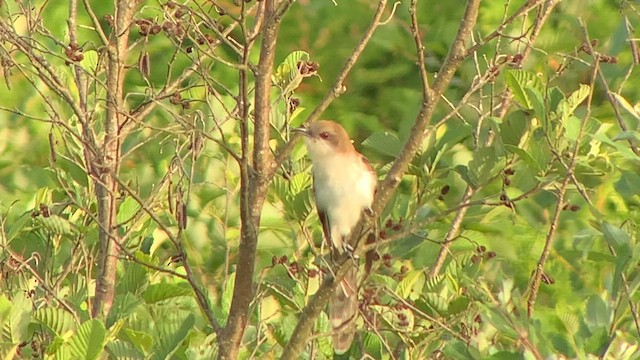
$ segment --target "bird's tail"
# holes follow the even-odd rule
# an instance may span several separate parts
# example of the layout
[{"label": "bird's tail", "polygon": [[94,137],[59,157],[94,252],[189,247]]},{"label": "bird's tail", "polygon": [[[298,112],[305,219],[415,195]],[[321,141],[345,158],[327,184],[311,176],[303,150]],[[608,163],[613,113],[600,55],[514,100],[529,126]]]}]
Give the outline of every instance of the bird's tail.
[{"label": "bird's tail", "polygon": [[352,267],[336,289],[330,301],[329,317],[332,325],[334,354],[343,354],[347,352],[351,346],[355,332],[355,322],[358,310],[357,287],[357,267]]}]

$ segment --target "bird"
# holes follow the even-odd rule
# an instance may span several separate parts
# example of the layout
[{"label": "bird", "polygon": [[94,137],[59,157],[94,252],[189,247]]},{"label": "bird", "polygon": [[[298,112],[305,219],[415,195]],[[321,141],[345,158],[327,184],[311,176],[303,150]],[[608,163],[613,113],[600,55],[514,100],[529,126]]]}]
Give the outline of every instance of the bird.
[{"label": "bird", "polygon": [[[310,123],[308,126],[291,129],[303,135],[308,155],[312,162],[313,190],[317,210],[325,238],[335,258],[347,251],[353,251],[348,242],[352,232],[360,220],[364,212],[370,213],[377,185],[377,175],[367,158],[357,151],[343,126],[334,121],[321,120]],[[357,267],[353,267],[346,275],[336,289],[329,302],[329,318],[332,326],[334,353],[339,355],[348,352],[353,341],[358,307],[357,292]]]}]

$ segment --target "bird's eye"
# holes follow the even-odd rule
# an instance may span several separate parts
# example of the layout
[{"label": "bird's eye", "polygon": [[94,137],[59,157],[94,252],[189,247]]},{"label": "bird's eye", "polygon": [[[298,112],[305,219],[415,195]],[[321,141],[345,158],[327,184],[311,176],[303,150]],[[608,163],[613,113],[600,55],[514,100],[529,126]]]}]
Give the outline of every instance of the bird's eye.
[{"label": "bird's eye", "polygon": [[324,139],[328,139],[330,136],[331,135],[327,132],[322,132],[319,134],[320,138]]}]

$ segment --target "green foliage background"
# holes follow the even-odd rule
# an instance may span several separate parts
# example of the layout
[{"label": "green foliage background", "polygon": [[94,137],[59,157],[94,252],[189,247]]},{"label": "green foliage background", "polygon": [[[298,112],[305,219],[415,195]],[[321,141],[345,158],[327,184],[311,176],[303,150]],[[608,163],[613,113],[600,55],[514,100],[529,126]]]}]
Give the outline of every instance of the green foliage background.
[{"label": "green foliage background", "polygon": [[[364,319],[377,325],[360,322],[355,357],[366,353],[375,358],[561,358],[640,358],[637,304],[640,300],[640,251],[637,226],[640,186],[639,159],[626,140],[638,145],[640,78],[635,70],[623,14],[636,27],[640,22],[636,2],[564,1],[557,6],[521,69],[504,67],[479,100],[477,93],[451,119],[430,134],[379,222],[387,237],[407,228],[413,230],[378,250],[381,257],[363,284]],[[57,358],[206,359],[216,354],[215,336],[185,280],[143,264],[185,273],[168,238],[132,197],[123,195],[117,218],[128,235],[126,246],[138,262],[123,258],[119,265],[116,303],[106,320],[90,319],[89,312],[98,229],[72,201],[94,210],[86,173],[75,164],[73,145],[52,127],[36,88],[16,68],[5,72],[5,85],[0,87],[0,226],[2,246],[26,260],[21,265],[5,252],[1,257],[0,318],[3,328],[0,351],[11,355]],[[222,105],[234,106],[230,95],[215,100],[203,90],[205,79],[191,78],[180,95],[192,104],[187,110],[166,102],[146,119],[147,125],[125,140],[121,179],[145,198],[151,195],[176,156],[186,153],[191,134],[184,125],[202,114],[198,128],[212,133],[196,163],[184,155],[182,165],[193,178],[176,180],[190,190],[183,244],[217,318],[224,324],[228,312],[240,231],[238,166],[219,143],[212,118],[223,112]],[[319,284],[315,273],[322,264],[310,248],[321,245],[321,234],[310,193],[311,180],[302,145],[297,146],[286,169],[292,177],[278,176],[272,184],[262,218],[257,267],[257,290],[241,358],[278,357],[294,329],[298,315]],[[408,26],[408,1],[401,1],[389,23],[379,28],[345,84],[348,90],[322,115],[343,124],[382,177],[410,132],[422,100],[414,46]],[[285,143],[285,122],[297,127],[327,92],[367,25],[375,5],[371,1],[297,1],[283,20],[275,59],[282,62],[295,51],[303,51],[320,66],[318,75],[304,79],[295,92],[302,110],[284,119],[284,106],[275,89],[279,112],[274,115],[274,147]],[[432,77],[445,58],[465,7],[459,1],[431,2],[419,2],[420,29],[427,49],[426,63]],[[162,88],[175,45],[163,34],[139,44],[150,56],[151,71],[147,77],[133,70],[126,77],[127,107],[134,108],[144,100],[149,87]],[[557,226],[533,316],[527,317],[529,287],[551,223],[569,152],[577,141],[579,150],[577,164]],[[444,96],[456,106],[496,54],[517,55],[525,46],[515,39],[503,38],[501,44],[479,48],[476,62],[466,61]],[[478,189],[440,276],[429,277],[430,272],[467,186]],[[480,37],[492,32],[522,1],[484,1],[476,31]],[[577,50],[585,43],[584,24],[597,52],[618,58],[615,64],[600,63],[601,75],[615,94],[617,115],[599,78],[591,91],[592,58]],[[504,118],[488,117],[481,124],[472,105],[495,106],[489,97],[511,88],[516,102]],[[67,3],[46,5],[45,22],[55,37],[66,38]],[[217,62],[210,66],[208,75],[237,93],[237,71]],[[317,336],[310,343],[306,358],[331,357],[330,336]],[[100,40],[89,28],[79,34],[85,50],[85,66],[91,66],[91,51]],[[179,226],[162,200],[151,204],[168,228]],[[233,150],[240,148],[236,124],[224,123],[222,131]],[[158,3],[149,1],[138,17],[161,17]],[[52,61],[70,79],[62,48],[49,44],[60,56]],[[178,69],[192,64],[188,54],[178,53],[173,66]],[[492,134],[497,137],[493,145],[474,149],[476,130],[482,143]],[[514,36],[533,22],[530,16],[507,30]],[[319,335],[329,333],[328,319],[321,317],[315,326]],[[43,204],[55,215],[47,218],[33,215]],[[107,2],[94,5],[98,15],[113,11]],[[436,112],[436,122],[452,110],[441,103]],[[61,298],[75,310],[77,320],[58,303]],[[73,122],[71,112],[62,105],[62,120]],[[231,61],[233,56],[222,47],[215,54]],[[581,119],[588,118],[584,137],[579,131]],[[628,132],[619,128],[617,116],[627,122]],[[509,208],[504,199],[520,199]],[[59,152],[52,162],[51,143]],[[142,37],[134,30],[132,42]],[[89,24],[85,14],[78,21]]]}]

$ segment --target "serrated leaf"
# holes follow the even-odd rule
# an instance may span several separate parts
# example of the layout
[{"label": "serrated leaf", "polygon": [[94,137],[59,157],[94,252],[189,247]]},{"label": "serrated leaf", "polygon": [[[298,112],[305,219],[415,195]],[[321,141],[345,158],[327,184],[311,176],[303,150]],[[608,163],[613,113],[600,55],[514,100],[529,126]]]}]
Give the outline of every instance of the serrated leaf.
[{"label": "serrated leaf", "polygon": [[58,157],[56,163],[61,171],[65,179],[69,178],[84,188],[89,188],[89,178],[85,170],[80,166],[78,164],[63,157]]},{"label": "serrated leaf", "polygon": [[591,86],[584,84],[580,84],[578,89],[573,92],[567,99],[568,104],[570,105],[571,113],[588,97],[591,91]]},{"label": "serrated leaf", "polygon": [[302,51],[292,51],[277,68],[271,80],[282,88],[282,93],[286,95],[292,93],[300,84],[304,78],[311,75],[301,74],[297,64],[301,61],[309,61],[309,53]]},{"label": "serrated leaf", "polygon": [[116,321],[127,317],[135,311],[136,307],[142,303],[141,299],[131,293],[127,292],[127,293],[117,295],[115,299],[114,303],[108,317],[108,323],[112,323]]},{"label": "serrated leaf", "polygon": [[192,294],[192,290],[188,287],[175,284],[163,283],[161,284],[153,284],[149,285],[142,295],[142,298],[148,303],[154,303],[165,300],[171,298],[182,296],[188,296]]},{"label": "serrated leaf", "polygon": [[10,315],[12,306],[11,302],[4,294],[0,294],[0,326],[5,326],[6,322]]},{"label": "serrated leaf", "polygon": [[74,331],[76,327],[76,323],[74,317],[64,310],[55,308],[40,308],[33,315],[34,319],[46,327],[56,335],[61,336],[69,331]]},{"label": "serrated leaf", "polygon": [[440,288],[445,277],[445,276],[446,275],[442,274],[440,275],[427,277],[423,287],[425,292],[437,292]]},{"label": "serrated leaf", "polygon": [[76,334],[71,339],[69,343],[70,351],[74,358],[74,359],[91,360],[95,360],[102,354],[105,343],[106,330],[102,322],[96,319],[92,319],[83,323],[77,330]]}]

